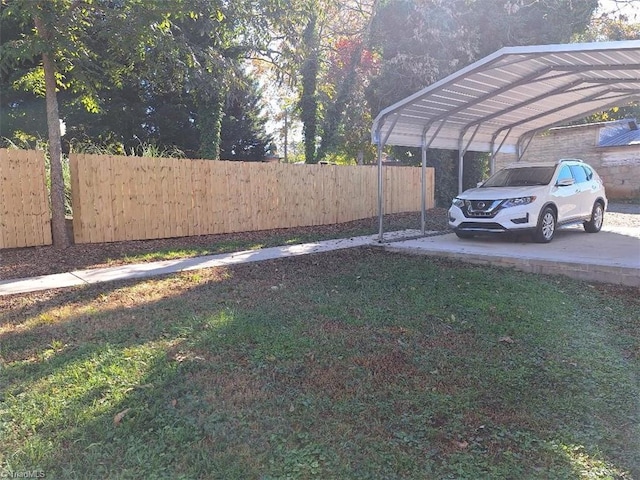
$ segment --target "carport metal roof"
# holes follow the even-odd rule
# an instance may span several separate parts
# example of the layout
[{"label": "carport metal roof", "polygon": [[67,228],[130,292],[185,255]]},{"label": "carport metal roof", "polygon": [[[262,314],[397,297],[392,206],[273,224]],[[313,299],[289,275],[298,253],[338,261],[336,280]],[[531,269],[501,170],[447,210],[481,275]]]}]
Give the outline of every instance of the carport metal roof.
[{"label": "carport metal roof", "polygon": [[429,86],[380,112],[374,121],[372,130],[373,142],[377,144],[421,147],[427,141],[430,148],[458,149],[463,136],[465,150],[489,152],[496,141],[501,143],[502,151],[515,153],[520,139],[559,124],[586,117],[590,114],[640,98],[640,40],[629,41],[516,47],[506,47]]},{"label": "carport metal roof", "polygon": [[[382,148],[386,145],[422,147],[424,168],[426,148],[454,149],[459,151],[459,189],[462,189],[462,158],[465,151],[500,152],[517,153],[519,158],[535,134],[557,125],[566,123],[615,106],[622,106],[640,98],[640,40],[629,41],[513,47],[506,47],[413,94],[381,111],[374,121],[372,129],[372,140],[378,147],[378,161],[380,171]],[[380,240],[382,240],[382,176],[380,172],[379,180]]]}]

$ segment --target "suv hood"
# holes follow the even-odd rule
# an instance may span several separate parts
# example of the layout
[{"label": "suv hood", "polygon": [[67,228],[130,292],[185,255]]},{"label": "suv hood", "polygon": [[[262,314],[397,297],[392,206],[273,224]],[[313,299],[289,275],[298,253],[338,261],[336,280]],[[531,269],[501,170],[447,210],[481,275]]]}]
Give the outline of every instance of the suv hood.
[{"label": "suv hood", "polygon": [[499,187],[474,188],[465,191],[456,197],[465,200],[498,200],[530,196],[537,196],[547,191],[548,185],[537,185],[535,186]]}]

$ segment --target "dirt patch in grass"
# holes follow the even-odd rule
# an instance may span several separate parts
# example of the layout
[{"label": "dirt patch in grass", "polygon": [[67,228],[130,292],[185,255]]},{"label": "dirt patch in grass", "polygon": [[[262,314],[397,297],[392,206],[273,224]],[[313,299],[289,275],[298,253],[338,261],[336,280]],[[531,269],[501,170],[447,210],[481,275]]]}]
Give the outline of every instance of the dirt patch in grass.
[{"label": "dirt patch in grass", "polygon": [[592,284],[590,287],[608,296],[609,297],[621,300],[635,306],[640,305],[640,295],[638,295],[638,289],[634,287],[630,287],[621,285],[607,284]]}]

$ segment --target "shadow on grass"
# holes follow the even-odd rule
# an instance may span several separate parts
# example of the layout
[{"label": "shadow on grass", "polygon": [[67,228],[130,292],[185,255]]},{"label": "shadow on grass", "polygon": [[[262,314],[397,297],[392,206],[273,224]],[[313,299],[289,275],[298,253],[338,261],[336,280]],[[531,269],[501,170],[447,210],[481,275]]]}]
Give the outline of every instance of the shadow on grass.
[{"label": "shadow on grass", "polygon": [[[622,313],[614,303],[602,319],[591,312],[599,299],[580,296],[582,285],[511,272],[408,257],[363,249],[181,275],[144,281],[101,285],[60,293],[3,314],[3,322],[17,327],[0,335],[4,364],[0,370],[3,448],[1,469],[16,471],[42,469],[48,476],[70,478],[161,478],[420,478],[453,475],[464,478],[578,478],[580,471],[637,474],[638,442],[632,419],[638,420],[637,399],[640,389],[630,367],[637,367],[638,359],[623,358],[620,341],[608,323]],[[635,318],[637,306],[621,315]]]}]

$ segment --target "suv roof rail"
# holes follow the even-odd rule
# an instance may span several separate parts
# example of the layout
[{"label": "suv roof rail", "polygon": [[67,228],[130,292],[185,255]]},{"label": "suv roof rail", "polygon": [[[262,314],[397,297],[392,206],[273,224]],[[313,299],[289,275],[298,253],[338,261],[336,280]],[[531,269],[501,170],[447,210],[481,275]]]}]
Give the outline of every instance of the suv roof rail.
[{"label": "suv roof rail", "polygon": [[560,159],[556,162],[559,164],[563,162],[568,162],[570,161],[584,163],[583,160],[575,158],[562,158],[564,159]]}]

